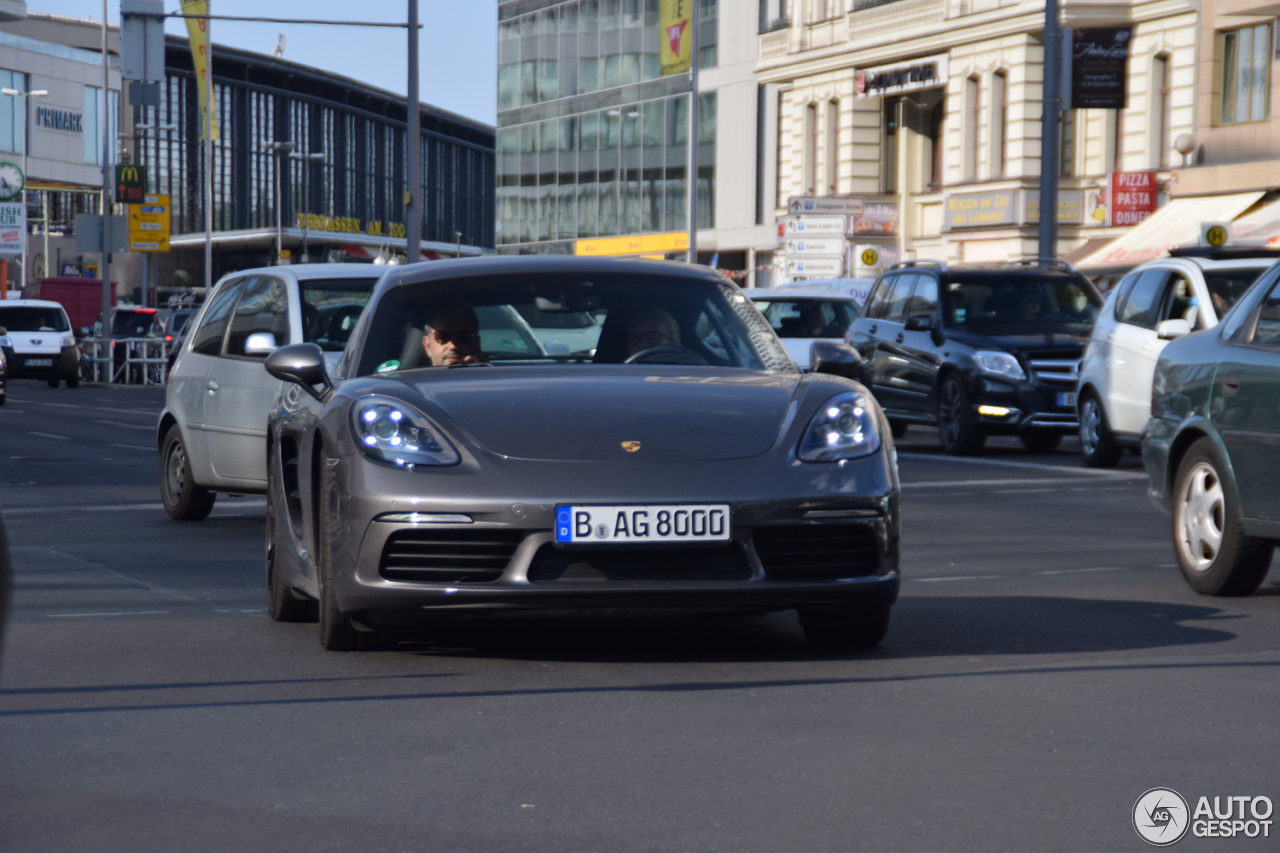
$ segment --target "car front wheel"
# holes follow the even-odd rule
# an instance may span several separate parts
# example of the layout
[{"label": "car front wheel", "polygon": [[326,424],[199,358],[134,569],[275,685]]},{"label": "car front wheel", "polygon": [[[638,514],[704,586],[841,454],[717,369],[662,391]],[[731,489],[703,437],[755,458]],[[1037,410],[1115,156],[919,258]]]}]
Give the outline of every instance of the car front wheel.
[{"label": "car front wheel", "polygon": [[1221,476],[1227,468],[1216,447],[1208,437],[1194,443],[1180,463],[1174,487],[1173,537],[1180,568],[1189,585],[1200,594],[1220,596],[1243,596],[1254,592],[1263,582],[1271,563],[1274,545],[1271,541],[1245,535],[1243,530],[1240,511],[1229,484]]},{"label": "car front wheel", "polygon": [[210,514],[216,499],[216,494],[198,485],[194,480],[190,462],[179,427],[175,425],[168,431],[162,444],[160,482],[162,499],[167,513],[175,520],[202,520]]},{"label": "car front wheel", "polygon": [[394,638],[387,632],[364,629],[356,624],[349,614],[341,609],[334,591],[334,575],[332,553],[332,532],[340,520],[336,517],[334,497],[337,487],[332,473],[326,465],[322,477],[317,529],[318,551],[320,641],[323,648],[330,651],[372,650],[389,645]]},{"label": "car front wheel", "polygon": [[938,420],[941,442],[945,451],[954,455],[966,455],[981,450],[986,441],[986,436],[976,421],[968,395],[960,376],[953,373],[945,379],[939,391]]},{"label": "car front wheel", "polygon": [[288,586],[283,580],[279,564],[280,545],[279,540],[279,522],[276,504],[278,493],[278,480],[273,472],[278,460],[273,456],[268,462],[268,492],[265,531],[265,553],[268,614],[274,621],[289,622],[316,622],[318,617],[317,602]]},{"label": "car front wheel", "polygon": [[1083,460],[1089,467],[1107,468],[1115,466],[1123,454],[1123,448],[1117,442],[1107,423],[1105,412],[1101,402],[1094,394],[1090,393],[1083,400],[1080,411],[1079,437]]}]

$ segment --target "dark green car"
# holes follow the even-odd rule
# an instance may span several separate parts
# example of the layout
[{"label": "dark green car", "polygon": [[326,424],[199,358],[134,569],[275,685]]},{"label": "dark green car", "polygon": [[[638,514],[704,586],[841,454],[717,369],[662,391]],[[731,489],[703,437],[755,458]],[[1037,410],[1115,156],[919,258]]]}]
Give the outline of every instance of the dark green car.
[{"label": "dark green car", "polygon": [[1143,456],[1154,502],[1171,516],[1175,550],[1183,575],[1197,592],[1213,595],[1249,595],[1261,585],[1270,566],[1276,541],[1280,541],[1280,263],[1263,275],[1215,328],[1174,341],[1161,354],[1154,378],[1151,418],[1142,437]]}]

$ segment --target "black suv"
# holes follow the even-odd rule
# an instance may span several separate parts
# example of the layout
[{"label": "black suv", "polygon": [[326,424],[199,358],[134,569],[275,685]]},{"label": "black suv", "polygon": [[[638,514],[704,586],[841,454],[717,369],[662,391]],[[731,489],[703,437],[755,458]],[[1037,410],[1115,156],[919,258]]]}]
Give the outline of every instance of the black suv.
[{"label": "black suv", "polygon": [[988,435],[1018,435],[1029,450],[1050,451],[1078,427],[1075,393],[1078,366],[1103,299],[1089,280],[1063,261],[1039,259],[1005,264],[953,266],[923,259],[897,264],[877,279],[862,314],[846,334],[846,341],[861,354],[866,381],[889,418],[895,435],[901,437],[909,424],[938,425],[944,450],[957,455],[981,450]]}]

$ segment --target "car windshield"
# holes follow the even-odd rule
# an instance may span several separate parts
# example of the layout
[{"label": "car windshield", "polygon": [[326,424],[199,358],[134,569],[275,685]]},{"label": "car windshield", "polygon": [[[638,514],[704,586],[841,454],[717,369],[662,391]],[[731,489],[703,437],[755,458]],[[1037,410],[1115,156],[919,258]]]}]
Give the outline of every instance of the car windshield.
[{"label": "car windshield", "polygon": [[169,334],[175,336],[179,335],[195,312],[190,310],[176,311],[171,319],[168,331]]},{"label": "car windshield", "polygon": [[63,311],[58,308],[26,307],[0,307],[0,326],[11,332],[38,332],[43,331],[60,332],[69,331],[70,327]]},{"label": "car windshield", "polygon": [[375,277],[315,279],[300,281],[303,340],[320,346],[322,350],[335,351],[343,350],[379,278]]},{"label": "car windshield", "polygon": [[157,313],[153,310],[146,311],[120,311],[116,313],[113,322],[112,335],[117,337],[134,338],[146,337],[154,331],[152,327]]},{"label": "car windshield", "polygon": [[843,338],[849,326],[857,319],[858,313],[853,303],[840,300],[826,300],[818,298],[785,300],[758,300],[756,305],[780,338]]},{"label": "car windshield", "polygon": [[[357,373],[363,375],[434,366],[549,364],[676,364],[791,371],[792,365],[756,311],[736,287],[712,281],[648,275],[537,273],[516,277],[508,275],[427,282],[396,287],[382,297],[371,319]],[[569,332],[581,336],[576,346],[565,340]]]},{"label": "car windshield", "polygon": [[947,326],[969,329],[998,325],[1004,334],[1015,331],[1015,327],[1033,327],[1047,324],[1080,327],[1072,331],[1084,331],[1095,323],[1102,299],[1075,276],[1040,273],[1006,274],[956,273],[952,274],[946,293],[945,315]]},{"label": "car windshield", "polygon": [[1207,289],[1213,302],[1215,314],[1221,319],[1268,267],[1250,268],[1220,269],[1205,270],[1204,275]]}]

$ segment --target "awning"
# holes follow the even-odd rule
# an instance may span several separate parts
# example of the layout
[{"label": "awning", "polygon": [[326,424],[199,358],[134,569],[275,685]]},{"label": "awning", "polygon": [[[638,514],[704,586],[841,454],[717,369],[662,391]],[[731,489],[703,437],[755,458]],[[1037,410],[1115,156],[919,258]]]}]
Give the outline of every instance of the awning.
[{"label": "awning", "polygon": [[349,257],[362,258],[368,258],[372,257],[362,246],[351,244],[337,244],[333,248],[340,250]]},{"label": "awning", "polygon": [[1061,259],[1073,265],[1077,265],[1080,259],[1089,257],[1103,247],[1109,245],[1114,242],[1114,238],[1106,237],[1108,238],[1090,238],[1082,245],[1061,256]]},{"label": "awning", "polygon": [[1139,225],[1078,263],[1081,269],[1129,268],[1167,255],[1170,249],[1183,245],[1198,244],[1200,237],[1201,223],[1208,221],[1231,221],[1255,204],[1265,194],[1260,191],[1214,196],[1182,198],[1172,200]]},{"label": "awning", "polygon": [[1235,220],[1233,224],[1233,243],[1249,246],[1266,246],[1271,247],[1280,246],[1280,202],[1274,202]]}]

